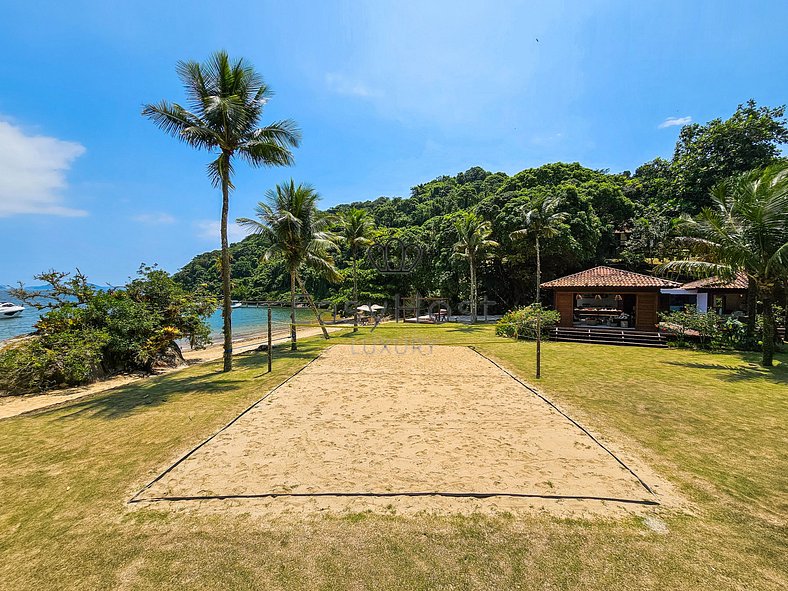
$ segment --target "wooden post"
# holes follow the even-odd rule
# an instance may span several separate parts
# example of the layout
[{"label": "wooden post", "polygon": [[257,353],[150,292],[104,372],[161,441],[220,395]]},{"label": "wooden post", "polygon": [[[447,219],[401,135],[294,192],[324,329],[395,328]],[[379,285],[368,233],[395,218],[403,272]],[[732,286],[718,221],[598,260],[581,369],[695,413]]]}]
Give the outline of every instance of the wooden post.
[{"label": "wooden post", "polygon": [[536,348],[536,378],[539,379],[541,375],[541,304],[538,302],[537,323]]},{"label": "wooden post", "polygon": [[415,322],[419,324],[420,303],[420,296],[417,291],[415,302],[415,318],[416,318]]},{"label": "wooden post", "polygon": [[267,310],[267,354],[268,372],[270,373],[272,370],[272,312],[270,304]]}]

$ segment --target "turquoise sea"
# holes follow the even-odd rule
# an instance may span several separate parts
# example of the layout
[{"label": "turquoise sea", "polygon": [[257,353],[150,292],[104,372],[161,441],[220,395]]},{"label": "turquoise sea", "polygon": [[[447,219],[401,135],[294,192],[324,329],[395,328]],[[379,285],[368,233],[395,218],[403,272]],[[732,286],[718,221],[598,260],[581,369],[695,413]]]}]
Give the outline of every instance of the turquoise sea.
[{"label": "turquoise sea", "polygon": [[[268,311],[264,308],[234,308],[232,313],[234,338],[239,339],[265,335]],[[39,317],[39,312],[33,308],[27,307],[20,317],[9,319],[0,319],[0,341],[34,331],[34,325]],[[286,330],[289,323],[289,308],[272,308],[272,319],[274,331]],[[216,311],[208,320],[212,333],[212,338],[215,343],[219,343],[222,329],[221,311]],[[307,309],[297,309],[297,323],[311,323],[315,322],[313,313]],[[19,303],[7,291],[0,289],[0,302],[10,302]]]}]

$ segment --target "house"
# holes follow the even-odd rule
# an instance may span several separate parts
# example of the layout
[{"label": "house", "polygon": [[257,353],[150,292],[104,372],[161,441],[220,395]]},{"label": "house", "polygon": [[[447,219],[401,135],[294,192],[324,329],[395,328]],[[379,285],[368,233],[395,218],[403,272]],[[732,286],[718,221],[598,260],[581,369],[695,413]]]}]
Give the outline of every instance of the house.
[{"label": "house", "polygon": [[666,297],[661,297],[661,289],[677,289],[682,286],[679,282],[605,266],[590,269],[543,283],[540,288],[554,291],[554,305],[560,316],[559,327],[596,327],[601,328],[636,329],[640,331],[657,331],[658,311],[665,309]]},{"label": "house", "polygon": [[748,277],[743,273],[739,273],[731,280],[723,280],[715,276],[685,283],[678,288],[667,288],[660,291],[669,296],[668,309],[673,310],[679,310],[689,305],[696,306],[697,310],[701,312],[713,311],[722,316],[733,315],[738,316],[747,312]]}]

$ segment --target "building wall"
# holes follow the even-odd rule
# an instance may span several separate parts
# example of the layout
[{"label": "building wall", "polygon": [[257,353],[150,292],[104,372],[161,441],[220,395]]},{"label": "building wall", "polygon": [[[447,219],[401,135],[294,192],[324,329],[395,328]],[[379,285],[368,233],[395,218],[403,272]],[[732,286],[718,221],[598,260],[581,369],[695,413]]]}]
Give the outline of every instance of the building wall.
[{"label": "building wall", "polygon": [[637,293],[636,316],[636,329],[644,331],[655,331],[658,320],[657,316],[658,304],[658,293]]},{"label": "building wall", "polygon": [[560,319],[559,326],[564,327],[573,327],[574,299],[574,294],[571,292],[565,292],[557,291],[555,294],[555,309],[560,313]]}]

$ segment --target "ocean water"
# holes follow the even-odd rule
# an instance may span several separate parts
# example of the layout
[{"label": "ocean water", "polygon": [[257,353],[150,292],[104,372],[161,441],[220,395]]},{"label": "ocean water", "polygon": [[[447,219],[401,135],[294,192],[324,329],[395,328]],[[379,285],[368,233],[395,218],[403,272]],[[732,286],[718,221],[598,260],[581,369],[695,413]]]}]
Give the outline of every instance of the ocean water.
[{"label": "ocean water", "polygon": [[[234,308],[232,314],[233,340],[266,335],[267,329],[267,308]],[[273,307],[272,312],[272,332],[278,332],[289,330],[290,308]],[[214,343],[220,343],[222,330],[222,320],[221,311],[217,310],[208,320]],[[296,311],[296,321],[299,325],[317,323],[314,314],[311,310],[299,307]]]},{"label": "ocean water", "polygon": [[[267,308],[235,308],[232,315],[234,339],[262,336],[266,333],[267,317]],[[32,332],[40,314],[36,309],[27,306],[21,316],[9,319],[0,319],[0,341]],[[272,308],[272,323],[274,331],[283,331],[288,329],[289,323],[289,308]],[[214,343],[221,342],[222,322],[221,311],[217,310],[208,320]],[[300,324],[310,324],[316,322],[313,313],[308,309],[298,308],[296,312],[296,321]],[[0,302],[8,302],[21,303],[10,296],[7,291],[0,289]]]},{"label": "ocean water", "polygon": [[[0,341],[16,336],[32,332],[35,324],[39,317],[39,312],[33,308],[27,307],[22,315],[14,318],[6,319],[0,319]],[[0,302],[9,302],[20,304],[22,303],[11,297],[7,291],[0,289]]]}]

